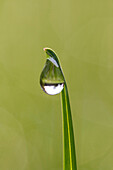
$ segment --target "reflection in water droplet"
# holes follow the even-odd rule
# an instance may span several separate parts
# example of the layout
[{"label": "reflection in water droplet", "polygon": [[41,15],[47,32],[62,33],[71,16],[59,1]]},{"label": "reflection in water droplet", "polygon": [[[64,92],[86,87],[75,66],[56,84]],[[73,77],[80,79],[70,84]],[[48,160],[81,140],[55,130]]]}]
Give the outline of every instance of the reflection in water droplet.
[{"label": "reflection in water droplet", "polygon": [[53,84],[46,84],[48,83],[43,84],[41,81],[40,84],[42,88],[44,91],[45,92],[50,95],[55,95],[59,93],[63,90],[64,86],[64,83],[59,83],[55,84],[57,83]]}]

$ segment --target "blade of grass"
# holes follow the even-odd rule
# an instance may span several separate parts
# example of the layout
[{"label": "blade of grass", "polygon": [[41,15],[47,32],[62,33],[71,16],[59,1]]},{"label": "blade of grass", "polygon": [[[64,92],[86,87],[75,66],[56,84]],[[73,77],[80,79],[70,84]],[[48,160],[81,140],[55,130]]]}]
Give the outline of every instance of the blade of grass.
[{"label": "blade of grass", "polygon": [[[57,84],[53,87],[55,88],[52,87],[52,91],[53,89],[55,90],[59,83],[60,84],[64,84],[64,87],[62,91],[62,89],[58,92],[61,92],[62,106],[63,124],[63,170],[77,170],[76,156],[75,147],[74,136],[72,119],[71,112],[69,97],[68,92],[67,86],[62,69],[61,68],[58,57],[57,56],[53,50],[49,48],[44,48],[45,53],[46,51],[47,59],[50,61],[46,62],[46,65],[43,70],[40,77],[41,86],[44,91],[48,94],[52,94],[50,92],[46,91],[45,90],[42,86],[46,80],[46,84],[48,81],[49,87],[54,85],[53,84],[54,80]],[[48,66],[52,65],[52,69],[52,70],[50,69],[51,67]],[[57,94],[56,90],[53,94]],[[54,64],[54,68],[53,66]]]},{"label": "blade of grass", "polygon": [[75,149],[74,135],[73,128],[71,112],[70,104],[69,99],[68,91],[66,83],[64,84],[64,88],[61,93],[62,106],[63,120],[63,169],[66,170],[77,170],[76,158]]}]

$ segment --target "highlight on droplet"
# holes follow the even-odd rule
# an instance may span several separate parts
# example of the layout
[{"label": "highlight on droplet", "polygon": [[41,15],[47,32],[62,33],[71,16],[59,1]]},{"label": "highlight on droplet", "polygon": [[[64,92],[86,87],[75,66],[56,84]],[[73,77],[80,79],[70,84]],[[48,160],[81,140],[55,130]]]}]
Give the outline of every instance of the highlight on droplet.
[{"label": "highlight on droplet", "polygon": [[64,86],[64,83],[60,83],[54,84],[56,83],[52,84],[54,83],[50,84],[46,84],[48,83],[43,84],[42,81],[40,83],[41,87],[45,93],[49,94],[50,95],[55,95],[59,93],[63,90]]}]

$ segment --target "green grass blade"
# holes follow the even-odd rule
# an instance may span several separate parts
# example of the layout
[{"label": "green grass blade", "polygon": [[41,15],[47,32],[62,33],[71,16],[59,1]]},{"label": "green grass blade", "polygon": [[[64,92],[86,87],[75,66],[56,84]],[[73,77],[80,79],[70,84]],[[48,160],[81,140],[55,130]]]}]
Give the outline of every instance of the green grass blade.
[{"label": "green grass blade", "polygon": [[62,104],[63,120],[63,169],[66,170],[77,170],[76,158],[75,149],[74,135],[73,128],[72,120],[71,111],[70,105],[68,92],[66,83],[65,82],[64,88],[61,93]]},{"label": "green grass blade", "polygon": [[[63,170],[77,170],[76,157],[75,151],[75,147],[74,136],[72,119],[71,112],[70,104],[69,99],[68,91],[65,79],[61,68],[59,60],[57,56],[53,50],[49,48],[44,48],[45,53],[46,51],[47,59],[46,64],[41,74],[40,78],[40,82],[41,86],[44,91],[45,92],[50,95],[50,94],[53,95],[58,94],[56,90],[59,84],[60,86],[61,87],[64,85],[63,91],[60,87],[60,91],[58,91],[59,93],[61,92],[62,103],[63,119]],[[48,89],[47,91],[46,85],[52,90],[52,94]]]}]

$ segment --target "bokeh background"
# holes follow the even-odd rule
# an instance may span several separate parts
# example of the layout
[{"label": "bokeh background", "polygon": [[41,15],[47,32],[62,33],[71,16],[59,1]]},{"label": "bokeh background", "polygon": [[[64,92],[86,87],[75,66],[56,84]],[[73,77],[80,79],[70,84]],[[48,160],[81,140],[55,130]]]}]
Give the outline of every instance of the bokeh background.
[{"label": "bokeh background", "polygon": [[62,170],[62,118],[60,102],[60,95],[50,96],[44,93],[41,89],[39,83],[40,74],[44,65],[46,58],[43,48],[48,47],[54,49],[59,56],[68,85],[72,109],[74,128],[76,139],[76,148],[77,154],[78,170],[113,170],[113,0],[104,1],[100,0],[46,0],[1,0],[0,3],[0,170]]}]

